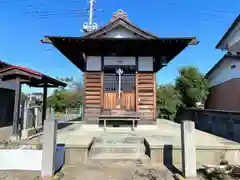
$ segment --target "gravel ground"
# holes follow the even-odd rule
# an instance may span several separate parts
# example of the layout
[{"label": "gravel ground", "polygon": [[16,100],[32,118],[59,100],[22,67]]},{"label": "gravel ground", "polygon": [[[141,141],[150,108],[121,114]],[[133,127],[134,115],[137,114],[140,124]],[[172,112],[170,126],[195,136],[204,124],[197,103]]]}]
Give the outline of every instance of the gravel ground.
[{"label": "gravel ground", "polygon": [[63,167],[62,171],[64,174],[63,180],[93,180],[97,178],[97,180],[171,180],[173,179],[172,174],[169,170],[164,167],[160,168],[149,167],[145,167],[138,165],[134,165],[126,163],[118,163],[116,164],[101,165],[97,164],[80,164],[70,165]]},{"label": "gravel ground", "polygon": [[[173,180],[172,173],[165,168],[144,167],[139,165],[135,165],[128,162],[117,162],[110,164],[106,165],[102,164],[77,164],[64,166],[61,171],[64,175],[60,180],[95,180],[97,177],[97,180]],[[0,171],[0,180],[39,180],[40,172],[30,171]]]},{"label": "gravel ground", "polygon": [[40,176],[40,172],[32,171],[0,171],[0,180],[35,180],[39,179],[38,177]]},{"label": "gravel ground", "polygon": [[8,140],[12,132],[12,126],[9,126],[5,127],[1,127],[0,130],[0,141],[4,140]]}]

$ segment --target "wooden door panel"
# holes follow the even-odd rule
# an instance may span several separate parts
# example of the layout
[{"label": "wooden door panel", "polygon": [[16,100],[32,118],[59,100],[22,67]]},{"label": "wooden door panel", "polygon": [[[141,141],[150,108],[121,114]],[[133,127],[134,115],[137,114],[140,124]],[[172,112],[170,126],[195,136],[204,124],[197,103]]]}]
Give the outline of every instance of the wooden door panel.
[{"label": "wooden door panel", "polygon": [[[122,92],[121,95],[121,108],[124,109],[135,109],[136,102],[135,97],[135,92]],[[115,109],[117,107],[118,99],[118,93],[116,92],[104,92],[104,109]]]},{"label": "wooden door panel", "polygon": [[136,99],[135,101],[135,92],[125,92],[121,93],[121,108],[126,109],[133,109],[137,108],[135,106]]},{"label": "wooden door panel", "polygon": [[117,105],[117,93],[115,92],[104,92],[104,109],[115,109]]}]

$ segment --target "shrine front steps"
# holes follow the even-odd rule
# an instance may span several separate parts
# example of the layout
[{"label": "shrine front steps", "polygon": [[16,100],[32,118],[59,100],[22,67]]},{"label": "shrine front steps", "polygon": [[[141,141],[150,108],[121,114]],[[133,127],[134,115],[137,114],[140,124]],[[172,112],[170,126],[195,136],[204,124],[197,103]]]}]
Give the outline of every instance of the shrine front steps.
[{"label": "shrine front steps", "polygon": [[134,165],[138,164],[143,165],[148,165],[150,161],[150,157],[144,154],[135,154],[117,153],[99,153],[99,154],[92,156],[89,157],[87,161],[89,163],[98,164],[102,164],[109,165],[117,163],[130,163]]},{"label": "shrine front steps", "polygon": [[114,135],[110,136],[108,135],[101,137],[97,138],[96,137],[91,146],[88,155],[88,162],[104,164],[120,162],[130,162],[134,164],[148,164],[150,160],[149,156],[147,155],[148,149],[146,145],[145,139],[141,137],[128,135]]}]

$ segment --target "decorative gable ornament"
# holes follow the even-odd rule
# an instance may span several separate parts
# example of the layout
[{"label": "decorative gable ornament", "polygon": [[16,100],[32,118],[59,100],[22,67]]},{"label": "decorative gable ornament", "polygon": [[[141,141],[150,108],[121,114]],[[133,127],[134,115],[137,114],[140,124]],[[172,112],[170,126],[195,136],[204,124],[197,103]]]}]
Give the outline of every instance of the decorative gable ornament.
[{"label": "decorative gable ornament", "polygon": [[114,21],[118,19],[123,19],[129,21],[128,16],[128,14],[121,9],[118,10],[118,11],[113,14],[111,21]]}]

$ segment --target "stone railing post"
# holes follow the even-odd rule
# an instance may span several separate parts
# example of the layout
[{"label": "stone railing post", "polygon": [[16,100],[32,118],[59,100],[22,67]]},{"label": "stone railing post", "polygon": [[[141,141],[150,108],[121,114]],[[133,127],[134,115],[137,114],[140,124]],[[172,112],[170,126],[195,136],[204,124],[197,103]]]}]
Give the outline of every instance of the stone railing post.
[{"label": "stone railing post", "polygon": [[194,116],[189,115],[188,118],[186,117],[185,116],[181,123],[181,139],[182,157],[182,170],[185,177],[186,178],[193,178],[197,177],[196,166],[196,146],[195,127]]},{"label": "stone railing post", "polygon": [[[53,117],[54,112],[51,112],[51,116],[44,122],[44,137],[42,154],[42,158],[41,177],[44,178],[52,178],[55,172],[55,168],[56,150],[56,141],[57,125],[56,121],[53,119],[54,115]],[[53,109],[50,110],[53,111]]]},{"label": "stone railing post", "polygon": [[23,130],[26,129],[27,129],[28,121],[27,123],[28,119],[28,109],[29,105],[28,107],[28,101],[26,101],[28,100],[24,101],[23,116]]}]

